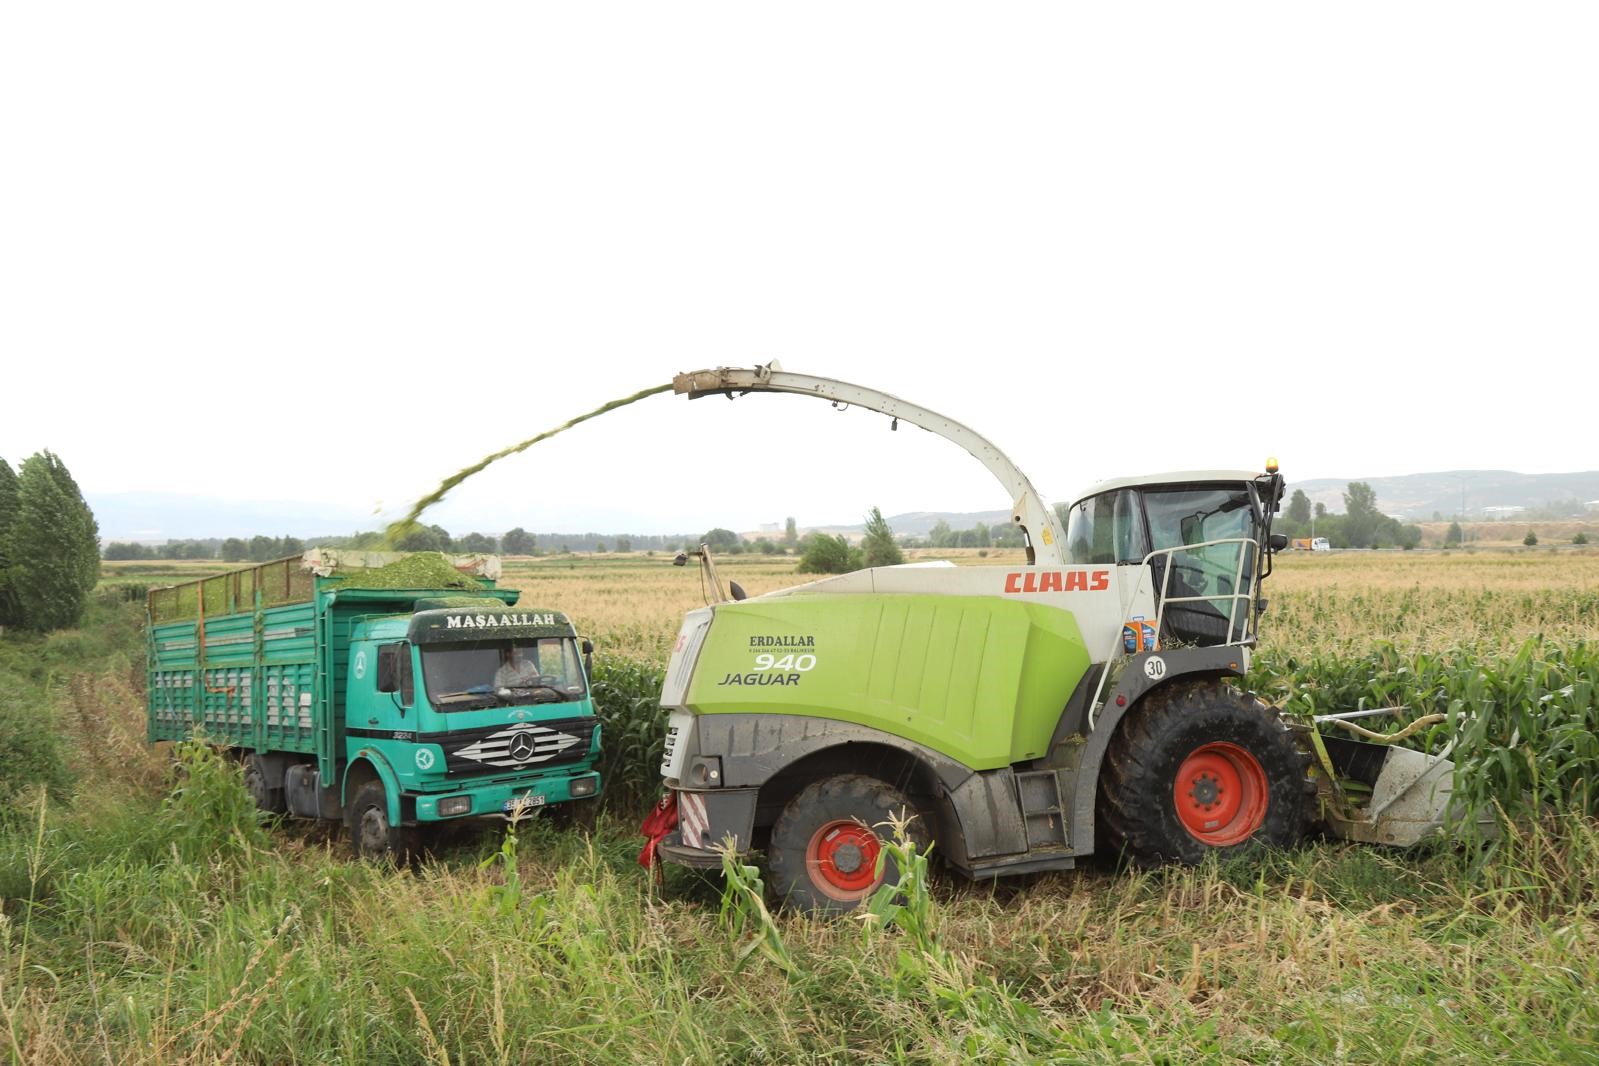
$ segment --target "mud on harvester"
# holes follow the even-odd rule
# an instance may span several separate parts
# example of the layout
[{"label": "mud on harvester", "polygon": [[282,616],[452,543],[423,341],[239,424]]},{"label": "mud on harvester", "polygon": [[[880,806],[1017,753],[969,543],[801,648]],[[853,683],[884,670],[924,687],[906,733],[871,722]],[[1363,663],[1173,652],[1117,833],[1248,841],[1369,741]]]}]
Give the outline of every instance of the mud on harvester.
[{"label": "mud on harvester", "polygon": [[[945,862],[972,879],[1070,868],[1091,852],[1118,853],[1137,863],[1189,862],[1249,845],[1290,846],[1317,819],[1340,836],[1405,845],[1452,821],[1449,761],[1412,751],[1330,737],[1288,722],[1233,682],[1247,672],[1265,602],[1261,588],[1285,539],[1270,530],[1285,484],[1279,472],[1209,471],[1122,479],[1099,484],[1072,505],[1065,530],[1020,470],[989,441],[957,422],[870,388],[781,371],[775,364],[753,369],[722,368],[677,375],[673,388],[692,397],[784,391],[867,408],[944,436],[978,459],[1004,486],[1026,545],[1025,565],[915,564],[862,570],[751,598],[724,594],[708,552],[698,552],[717,601],[686,616],[669,661],[661,700],[670,715],[662,770],[667,792],[643,830],[650,839],[641,860],[719,867],[721,846],[765,850],[774,892],[799,909],[848,912],[894,872],[879,839],[891,814],[909,812],[915,842],[934,841]],[[1339,782],[1359,780],[1372,789],[1364,807],[1348,800]]]}]

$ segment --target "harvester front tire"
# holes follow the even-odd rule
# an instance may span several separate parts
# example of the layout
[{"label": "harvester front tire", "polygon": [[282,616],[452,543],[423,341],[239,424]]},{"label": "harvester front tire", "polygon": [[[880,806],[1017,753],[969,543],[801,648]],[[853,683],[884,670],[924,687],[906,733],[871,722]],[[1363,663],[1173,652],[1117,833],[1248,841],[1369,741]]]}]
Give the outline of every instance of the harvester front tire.
[{"label": "harvester front tire", "polygon": [[355,852],[361,858],[377,862],[388,860],[400,864],[409,861],[417,851],[415,830],[390,823],[385,789],[381,780],[372,780],[361,785],[347,809],[346,820]]},{"label": "harvester front tire", "polygon": [[1230,686],[1212,681],[1173,685],[1145,696],[1120,722],[1102,763],[1096,817],[1096,850],[1119,854],[1136,865],[1196,864],[1212,853],[1227,855],[1252,847],[1291,847],[1301,839],[1306,821],[1305,763],[1287,727],[1267,704]]},{"label": "harvester front tire", "polygon": [[772,887],[777,898],[792,909],[815,914],[843,914],[853,911],[884,882],[898,880],[897,866],[889,855],[879,876],[874,870],[883,841],[891,837],[890,817],[912,817],[905,832],[920,852],[926,849],[930,837],[922,819],[903,794],[883,781],[862,775],[836,775],[813,782],[789,801],[773,826],[768,853]]}]

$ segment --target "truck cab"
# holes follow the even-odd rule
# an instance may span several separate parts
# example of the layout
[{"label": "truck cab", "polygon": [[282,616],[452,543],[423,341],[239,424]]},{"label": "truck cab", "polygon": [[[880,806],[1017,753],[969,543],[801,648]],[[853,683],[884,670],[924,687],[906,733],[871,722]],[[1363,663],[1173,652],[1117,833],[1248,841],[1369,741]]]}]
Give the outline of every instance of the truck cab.
[{"label": "truck cab", "polygon": [[346,823],[358,853],[396,857],[415,850],[425,829],[445,820],[506,816],[526,808],[575,801],[592,804],[599,793],[599,728],[588,685],[590,646],[559,611],[518,607],[519,591],[497,587],[498,557],[313,549],[300,556],[247,567],[148,593],[148,739],[179,741],[199,734],[228,749],[243,763],[244,782],[259,807],[271,813]]},{"label": "truck cab", "polygon": [[533,807],[594,795],[598,775],[583,772],[598,754],[599,734],[578,639],[568,619],[559,612],[514,609],[500,602],[465,601],[449,606],[432,606],[424,599],[414,613],[359,618],[352,626],[345,711],[346,797],[351,796],[372,778],[392,783],[398,803],[383,813],[390,826],[470,816],[501,816],[518,806]]}]

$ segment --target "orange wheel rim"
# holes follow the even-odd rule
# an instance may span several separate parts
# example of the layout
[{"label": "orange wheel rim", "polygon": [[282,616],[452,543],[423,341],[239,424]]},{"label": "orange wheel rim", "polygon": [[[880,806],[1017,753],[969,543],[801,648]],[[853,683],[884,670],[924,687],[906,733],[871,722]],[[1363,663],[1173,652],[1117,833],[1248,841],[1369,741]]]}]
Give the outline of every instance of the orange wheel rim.
[{"label": "orange wheel rim", "polygon": [[1185,829],[1200,842],[1213,847],[1225,847],[1242,842],[1263,824],[1269,802],[1266,776],[1258,760],[1241,746],[1225,742],[1213,742],[1195,749],[1183,762],[1178,771],[1173,793],[1177,814]]},{"label": "orange wheel rim", "polygon": [[807,847],[806,862],[813,884],[827,897],[841,901],[860,900],[877,886],[876,864],[881,845],[876,835],[865,824],[852,820],[835,820],[822,825],[813,835]]}]

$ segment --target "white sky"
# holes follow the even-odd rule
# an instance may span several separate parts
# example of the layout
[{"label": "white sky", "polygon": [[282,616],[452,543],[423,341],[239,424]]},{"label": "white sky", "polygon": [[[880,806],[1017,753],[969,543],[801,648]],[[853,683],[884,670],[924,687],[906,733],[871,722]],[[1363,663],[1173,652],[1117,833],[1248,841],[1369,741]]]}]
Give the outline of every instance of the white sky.
[{"label": "white sky", "polygon": [[[1540,472],[1597,467],[1592,418],[1599,322],[1599,8],[1591,4],[756,5],[740,4],[5,4],[0,22],[0,456],[56,450],[88,492],[162,491],[398,508],[480,456],[685,369],[764,362],[876,386],[965,422],[1003,447],[1052,500],[1109,476],[1194,466],[1256,467],[1274,453],[1291,481],[1477,467]],[[667,395],[581,427],[463,488],[434,517],[453,529],[666,530],[858,521],[864,510],[984,510],[1009,503],[980,466],[947,443],[872,415],[785,396],[693,402]]]}]

